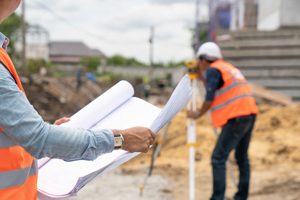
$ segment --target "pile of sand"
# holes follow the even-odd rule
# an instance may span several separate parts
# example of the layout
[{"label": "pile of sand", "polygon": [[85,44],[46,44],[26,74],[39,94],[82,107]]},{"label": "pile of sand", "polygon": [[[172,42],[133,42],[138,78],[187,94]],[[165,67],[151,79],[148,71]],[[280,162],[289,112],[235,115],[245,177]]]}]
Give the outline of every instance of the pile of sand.
[{"label": "pile of sand", "polygon": [[262,162],[261,164],[266,166],[275,164],[278,165],[280,164],[293,166],[300,164],[300,148],[299,144],[300,140],[300,104],[290,106],[286,107],[274,107],[264,106],[260,107],[260,113],[258,117],[254,133],[253,142],[251,148],[251,155],[254,161],[258,160]]},{"label": "pile of sand", "polygon": [[[300,109],[300,104],[298,104],[285,107],[274,107],[266,105],[261,105],[259,114],[258,115],[249,151],[252,167],[261,169],[267,168],[271,165],[287,165],[292,167],[300,164]],[[164,142],[160,156],[156,162],[156,166],[169,168],[168,167],[173,166],[177,168],[183,168],[187,169],[188,153],[188,149],[186,145],[186,129],[188,120],[186,117],[185,110],[176,116],[172,122],[167,133],[167,138]],[[204,118],[197,120],[197,141],[199,145],[196,152],[196,162],[206,167],[204,168],[209,168],[210,164],[210,157],[216,141],[216,136],[209,122],[208,117],[204,117]],[[148,164],[149,162],[151,151],[149,154],[140,156],[129,164]]]},{"label": "pile of sand", "polygon": [[[251,162],[252,176],[250,195],[251,199],[255,200],[266,199],[272,199],[276,200],[283,199],[300,199],[299,187],[300,183],[300,129],[300,104],[284,107],[274,107],[266,105],[259,106],[260,112],[257,118],[257,122],[254,130],[249,152]],[[155,163],[154,174],[158,174],[172,179],[175,185],[170,189],[176,200],[188,198],[188,172],[189,168],[188,159],[189,156],[186,144],[186,129],[187,119],[184,111],[176,116],[167,132],[167,138],[164,142],[160,156]],[[208,199],[212,190],[212,183],[210,159],[216,140],[216,136],[209,122],[208,117],[205,117],[197,121],[197,141],[199,145],[196,151],[196,171],[197,195],[202,197],[202,199]],[[150,166],[151,152],[142,155],[122,166],[122,168],[125,174],[129,171],[133,174],[144,168],[144,177],[147,173],[146,169]],[[236,190],[231,174],[229,172],[228,179],[227,197],[233,196]],[[232,173],[237,181],[238,173],[237,167],[234,163],[233,153],[230,157]]]}]

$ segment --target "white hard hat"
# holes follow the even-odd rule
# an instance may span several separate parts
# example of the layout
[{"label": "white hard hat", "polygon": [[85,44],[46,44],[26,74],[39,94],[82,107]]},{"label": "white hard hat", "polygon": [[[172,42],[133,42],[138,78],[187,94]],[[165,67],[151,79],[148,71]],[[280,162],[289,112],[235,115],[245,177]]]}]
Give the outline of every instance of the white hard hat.
[{"label": "white hard hat", "polygon": [[203,44],[199,47],[196,57],[197,56],[198,59],[200,56],[204,56],[206,59],[211,60],[222,59],[222,56],[221,51],[219,47],[216,43],[212,42],[207,42]]}]

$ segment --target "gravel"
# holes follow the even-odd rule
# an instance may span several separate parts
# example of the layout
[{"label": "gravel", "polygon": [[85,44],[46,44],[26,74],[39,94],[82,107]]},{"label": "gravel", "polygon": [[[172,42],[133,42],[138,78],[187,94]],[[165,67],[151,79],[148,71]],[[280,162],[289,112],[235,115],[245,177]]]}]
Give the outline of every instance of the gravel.
[{"label": "gravel", "polygon": [[88,184],[78,193],[76,197],[69,198],[72,200],[135,200],[152,200],[156,199],[163,200],[169,200],[174,199],[171,190],[172,185],[171,181],[162,176],[156,175],[151,176],[148,180],[142,196],[140,196],[140,187],[143,183],[146,175],[140,173],[138,174],[123,174],[120,169],[113,172],[108,174],[107,174],[102,177],[100,176],[96,178]]}]

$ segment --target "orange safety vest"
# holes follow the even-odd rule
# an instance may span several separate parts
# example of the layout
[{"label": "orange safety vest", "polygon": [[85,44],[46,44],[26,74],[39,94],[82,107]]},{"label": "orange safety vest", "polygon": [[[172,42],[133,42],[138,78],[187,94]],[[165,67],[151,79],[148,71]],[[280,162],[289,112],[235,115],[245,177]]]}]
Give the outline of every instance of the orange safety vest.
[{"label": "orange safety vest", "polygon": [[223,127],[230,119],[238,117],[252,114],[256,114],[258,111],[256,104],[255,99],[252,94],[252,91],[247,81],[240,71],[232,65],[228,63],[223,60],[217,60],[210,65],[211,68],[214,68],[220,71],[222,78],[224,82],[223,86],[217,90],[210,110],[211,114],[212,122],[214,127]]},{"label": "orange safety vest", "polygon": [[[5,128],[1,127],[0,123],[0,200],[33,200],[37,199],[37,163],[35,159],[24,149],[11,139],[5,134]],[[5,50],[2,48],[0,48],[0,61],[2,65],[4,65],[11,74],[15,81],[19,89],[24,93],[24,90],[18,75],[12,62]]]}]

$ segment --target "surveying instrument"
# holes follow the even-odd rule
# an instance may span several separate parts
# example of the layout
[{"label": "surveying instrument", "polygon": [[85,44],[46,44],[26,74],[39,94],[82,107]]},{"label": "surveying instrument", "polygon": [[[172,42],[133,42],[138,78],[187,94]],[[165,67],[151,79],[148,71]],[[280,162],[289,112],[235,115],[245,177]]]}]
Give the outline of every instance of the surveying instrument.
[{"label": "surveying instrument", "polygon": [[[199,145],[196,142],[196,120],[194,119],[188,118],[187,127],[187,145],[189,149],[189,200],[195,200],[196,198],[196,178],[195,173],[196,169],[195,162],[195,155],[196,149]],[[184,64],[187,69],[189,77],[191,82],[192,92],[192,97],[190,102],[188,106],[188,110],[195,112],[197,111],[197,102],[199,90],[197,78],[198,78],[198,70],[197,61],[196,59],[192,59],[184,62]]]},{"label": "surveying instrument", "polygon": [[[196,189],[195,191],[196,186],[195,182],[196,178],[195,173],[196,170],[195,165],[195,150],[199,145],[196,141],[196,123],[195,119],[193,119],[189,118],[187,124],[187,145],[189,148],[189,200],[195,200],[196,195]],[[199,85],[198,76],[199,76],[197,60],[196,59],[192,59],[184,62],[184,64],[187,69],[189,77],[191,81],[192,91],[193,92],[191,100],[188,106],[188,110],[195,112],[197,111],[197,99],[199,99],[201,94],[199,93],[200,89],[200,87],[202,91],[203,85]],[[237,186],[237,181],[234,172],[233,166],[229,159],[228,159],[226,163],[226,164],[229,169],[229,173],[231,178],[234,185]],[[214,133],[217,139],[219,136],[219,134],[216,128],[212,127]],[[210,112],[208,112],[208,118],[211,124]]]},{"label": "surveying instrument", "polygon": [[[196,200],[196,174],[195,176],[196,169],[196,165],[195,160],[196,148],[200,146],[196,141],[197,132],[196,131],[196,120],[188,117],[187,122],[187,144],[186,144],[189,149],[189,196],[188,200]],[[189,110],[195,112],[197,111],[197,107],[203,98],[204,90],[204,85],[199,83],[198,79],[199,75],[198,62],[195,58],[184,62],[184,65],[188,74],[191,83],[192,91],[192,96],[187,108]],[[167,139],[167,136],[170,125],[170,121],[164,129],[164,130],[158,137],[153,145],[153,152],[151,158],[151,163],[147,175],[144,180],[141,186],[139,187],[140,191],[140,196],[143,196],[143,193],[146,186],[149,178],[151,177],[156,159],[159,157],[162,147],[162,146]],[[237,186],[237,182],[234,173],[233,165],[227,159],[227,165],[229,169],[231,179],[234,185]],[[217,139],[219,137],[219,133],[218,133],[217,129],[212,127],[213,131]],[[207,116],[211,124],[211,119],[208,111]]]}]

